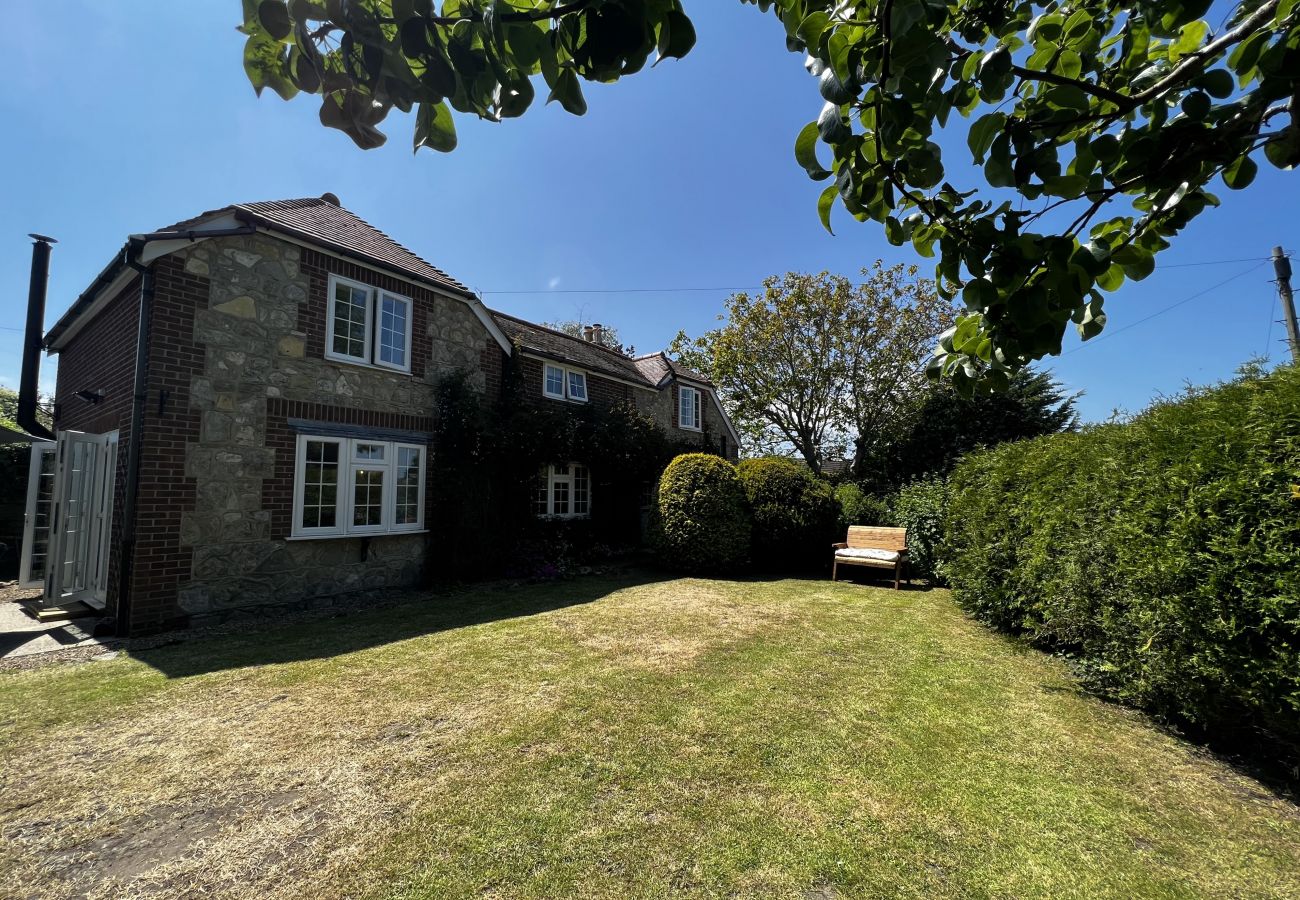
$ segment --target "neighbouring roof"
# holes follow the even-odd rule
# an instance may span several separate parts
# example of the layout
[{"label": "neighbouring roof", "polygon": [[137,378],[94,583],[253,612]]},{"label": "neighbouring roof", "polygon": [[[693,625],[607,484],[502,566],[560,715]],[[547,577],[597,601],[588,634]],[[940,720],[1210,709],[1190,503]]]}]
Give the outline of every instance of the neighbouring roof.
[{"label": "neighbouring roof", "polygon": [[[545,326],[538,325],[492,309],[492,314],[501,328],[510,339],[526,351],[568,362],[589,370],[640,383],[648,382],[633,360],[620,353],[605,347]],[[649,382],[646,387],[657,387],[657,382]]]},{"label": "neighbouring roof", "polygon": [[644,377],[656,384],[662,384],[670,375],[712,387],[712,383],[708,377],[694,370],[687,368],[669,357],[663,352],[640,356],[634,359],[635,364]]}]

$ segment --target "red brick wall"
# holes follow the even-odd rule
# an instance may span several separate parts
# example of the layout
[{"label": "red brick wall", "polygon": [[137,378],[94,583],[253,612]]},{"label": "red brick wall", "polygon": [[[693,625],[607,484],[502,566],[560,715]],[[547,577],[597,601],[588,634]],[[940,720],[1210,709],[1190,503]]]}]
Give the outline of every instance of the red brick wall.
[{"label": "red brick wall", "polygon": [[[79,332],[57,356],[55,429],[100,434],[119,430],[119,440],[114,496],[107,603],[110,611],[116,602],[119,565],[125,476],[132,405],[140,288],[140,278],[135,278],[110,301],[94,322]],[[74,396],[77,391],[98,391],[105,397],[100,403],[92,404]]]},{"label": "red brick wall", "polygon": [[[631,402],[636,389],[620,382],[605,378],[596,373],[587,370],[587,388],[590,402],[600,407],[607,408],[623,402]],[[521,362],[521,373],[524,380],[522,394],[527,401],[541,403],[558,403],[554,398],[548,398],[543,392],[543,372],[545,363],[541,360],[531,357],[522,357]]]},{"label": "red brick wall", "polygon": [[[266,439],[266,446],[275,449],[274,476],[263,482],[262,497],[263,508],[271,512],[270,538],[285,538],[291,534],[296,457],[296,432],[290,429],[287,419],[293,418],[378,428],[388,428],[430,433],[435,425],[430,415],[400,415],[363,409],[294,401],[273,398],[268,401]],[[432,507],[430,499],[431,480],[428,476],[426,459],[426,487],[425,506],[426,514]]]},{"label": "red brick wall", "polygon": [[178,586],[191,579],[192,549],[181,544],[181,521],[183,513],[195,508],[195,481],[185,475],[186,444],[199,440],[200,416],[190,405],[190,380],[204,371],[205,349],[195,344],[193,332],[195,310],[208,306],[210,287],[208,278],[185,273],[183,259],[169,255],[155,262],[155,291],[150,337],[148,401],[145,406],[140,482],[137,497],[137,542],[132,582],[131,631],[138,633],[165,628],[177,620],[176,598]]},{"label": "red brick wall", "polygon": [[309,279],[309,299],[301,309],[298,327],[306,333],[306,354],[309,358],[324,359],[328,308],[331,300],[328,296],[328,278],[331,273],[412,299],[411,346],[411,376],[423,379],[432,348],[428,325],[436,303],[434,293],[421,287],[309,248],[302,248],[300,266]]}]

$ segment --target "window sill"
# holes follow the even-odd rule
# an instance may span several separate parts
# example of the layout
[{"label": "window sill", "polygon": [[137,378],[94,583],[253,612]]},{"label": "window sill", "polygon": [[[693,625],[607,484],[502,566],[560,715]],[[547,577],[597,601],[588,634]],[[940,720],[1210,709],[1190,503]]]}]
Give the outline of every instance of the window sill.
[{"label": "window sill", "polygon": [[389,374],[412,376],[411,367],[401,368],[391,367],[365,361],[356,358],[333,355],[327,352],[324,356],[324,362],[342,364]]},{"label": "window sill", "polygon": [[551,394],[543,394],[544,398],[561,402],[579,405],[586,405],[589,401],[585,399],[577,399],[569,397],[564,397]]},{"label": "window sill", "polygon": [[581,521],[590,520],[592,514],[589,513],[585,514],[553,515],[539,515],[534,518],[540,521]]},{"label": "window sill", "polygon": [[678,425],[678,430],[688,431],[694,433],[702,433],[702,428],[682,425]]},{"label": "window sill", "polygon": [[357,533],[323,534],[317,535],[291,535],[282,539],[286,541],[311,541],[349,539],[357,539],[383,537],[399,537],[403,536],[425,534],[430,533],[427,528],[415,530]]}]

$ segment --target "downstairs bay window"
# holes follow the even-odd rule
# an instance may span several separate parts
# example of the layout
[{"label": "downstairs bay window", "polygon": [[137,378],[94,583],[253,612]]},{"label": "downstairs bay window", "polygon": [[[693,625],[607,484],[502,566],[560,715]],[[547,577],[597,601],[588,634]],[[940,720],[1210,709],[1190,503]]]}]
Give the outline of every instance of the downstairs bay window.
[{"label": "downstairs bay window", "polygon": [[426,448],[421,445],[376,440],[300,435],[297,440],[292,536],[297,538],[402,533],[423,530],[424,485]]},{"label": "downstairs bay window", "polygon": [[591,484],[590,471],[586,466],[571,463],[544,467],[538,474],[534,489],[533,512],[538,518],[586,518],[590,516],[591,502]]}]

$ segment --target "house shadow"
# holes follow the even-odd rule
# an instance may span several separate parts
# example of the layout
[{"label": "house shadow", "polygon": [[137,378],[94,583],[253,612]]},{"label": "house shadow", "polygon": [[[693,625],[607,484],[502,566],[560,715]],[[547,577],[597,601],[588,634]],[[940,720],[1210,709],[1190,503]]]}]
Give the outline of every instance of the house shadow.
[{"label": "house shadow", "polygon": [[543,584],[497,584],[407,592],[395,602],[378,605],[338,606],[327,611],[288,618],[252,617],[223,625],[213,633],[180,632],[139,641],[128,649],[133,657],[173,679],[244,667],[325,659],[418,637],[509,619],[523,618],[598,601],[619,590],[673,578],[667,574],[638,570],[609,575],[595,575]]}]

